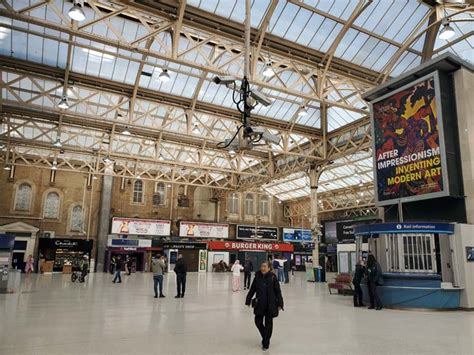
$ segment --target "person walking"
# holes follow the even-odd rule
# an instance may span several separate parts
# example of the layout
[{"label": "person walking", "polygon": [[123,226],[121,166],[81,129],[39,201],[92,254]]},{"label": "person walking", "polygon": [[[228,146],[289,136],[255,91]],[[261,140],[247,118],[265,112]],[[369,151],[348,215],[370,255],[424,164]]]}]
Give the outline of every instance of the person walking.
[{"label": "person walking", "polygon": [[285,258],[283,265],[284,281],[285,283],[289,283],[289,273],[290,265],[287,259]]},{"label": "person walking", "polygon": [[158,297],[157,287],[159,284],[159,297],[161,298],[165,298],[164,294],[163,293],[163,280],[166,267],[164,260],[164,258],[161,254],[158,258],[156,257],[153,258],[151,266],[153,274],[154,288],[154,298]]},{"label": "person walking", "polygon": [[185,290],[186,286],[187,264],[182,255],[180,254],[179,253],[177,261],[175,265],[174,272],[176,273],[177,287],[177,294],[174,298],[184,298]]},{"label": "person walking", "polygon": [[117,283],[115,282],[121,283],[121,271],[123,266],[123,262],[121,256],[119,255],[116,260],[115,267],[115,277],[114,275],[113,283]]},{"label": "person walking", "polygon": [[29,276],[34,270],[34,260],[31,254],[30,254],[27,259],[25,266],[25,273]]},{"label": "person walking", "polygon": [[281,284],[282,283],[285,281],[284,272],[284,264],[285,260],[281,257],[280,257],[277,259],[278,263],[278,270],[277,274],[278,276],[278,280]]},{"label": "person walking", "polygon": [[130,275],[131,275],[132,267],[132,262],[131,258],[127,255],[125,263],[126,269],[127,274]]},{"label": "person walking", "polygon": [[278,278],[279,263],[276,256],[273,258],[272,265],[271,263],[272,268],[271,270],[275,275]]},{"label": "person walking", "polygon": [[369,293],[370,305],[369,309],[381,310],[383,307],[382,303],[377,293],[377,286],[383,285],[383,279],[381,267],[379,263],[375,259],[374,255],[370,254],[368,257],[367,266],[368,279],[367,280],[368,291]]},{"label": "person walking", "polygon": [[236,260],[233,265],[231,269],[232,275],[233,273],[232,282],[232,290],[235,292],[240,291],[241,271],[245,268],[240,265],[240,261],[238,260]]},{"label": "person walking", "polygon": [[251,275],[254,270],[254,268],[253,263],[249,257],[247,257],[245,261],[244,268],[244,290],[249,289],[250,289],[251,277]]},{"label": "person walking", "polygon": [[[247,295],[245,305],[254,307],[255,324],[262,338],[262,349],[265,350],[269,349],[273,328],[273,318],[278,317],[279,311],[284,309],[284,303],[279,283],[276,276],[271,271],[271,265],[269,261],[261,263],[260,270],[256,272],[255,276],[250,289]],[[252,299],[255,294],[256,298]]]},{"label": "person walking", "polygon": [[364,306],[363,301],[363,293],[361,287],[361,282],[365,273],[366,273],[366,269],[364,263],[364,262],[361,258],[357,263],[352,282],[354,286],[354,293],[353,297],[354,303],[354,307],[362,307]]},{"label": "person walking", "polygon": [[295,261],[292,257],[291,261],[290,266],[291,264],[291,273],[293,277],[294,275],[294,273],[296,269]]}]

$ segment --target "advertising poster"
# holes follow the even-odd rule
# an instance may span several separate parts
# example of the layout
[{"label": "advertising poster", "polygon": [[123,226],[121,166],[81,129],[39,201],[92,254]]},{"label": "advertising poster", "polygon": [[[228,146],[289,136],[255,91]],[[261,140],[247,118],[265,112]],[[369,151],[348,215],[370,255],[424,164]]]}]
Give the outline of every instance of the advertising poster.
[{"label": "advertising poster", "polygon": [[286,242],[312,242],[312,233],[310,229],[287,228],[283,228],[283,241]]},{"label": "advertising poster", "polygon": [[138,235],[161,236],[170,236],[170,231],[171,223],[167,220],[156,220],[140,219],[122,218],[114,217],[112,220],[111,234],[130,235]]},{"label": "advertising poster", "polygon": [[376,194],[378,205],[392,204],[401,201],[411,201],[448,195],[448,188],[442,125],[437,88],[438,79],[436,75],[431,75],[421,79],[392,93],[375,100],[372,105],[374,148],[374,162],[376,182]]},{"label": "advertising poster", "polygon": [[202,223],[180,221],[179,235],[180,237],[201,238],[206,238],[227,239],[229,236],[229,228],[228,224]]},{"label": "advertising poster", "polygon": [[199,250],[199,272],[206,272],[207,270],[207,261],[208,255],[207,250]]},{"label": "advertising poster", "polygon": [[355,243],[354,224],[357,222],[351,221],[346,221],[342,222],[337,222],[336,224],[336,228],[338,243],[343,243],[341,244],[350,243]]},{"label": "advertising poster", "polygon": [[278,240],[278,228],[274,227],[268,227],[258,226],[256,229],[255,226],[250,226],[239,225],[237,228],[237,239],[251,239],[274,240]]}]

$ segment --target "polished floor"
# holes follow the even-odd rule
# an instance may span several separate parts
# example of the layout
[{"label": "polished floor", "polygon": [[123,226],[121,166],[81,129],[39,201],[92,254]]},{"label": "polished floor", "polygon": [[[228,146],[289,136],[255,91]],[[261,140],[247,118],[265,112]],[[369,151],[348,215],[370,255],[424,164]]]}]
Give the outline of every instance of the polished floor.
[{"label": "polished floor", "polygon": [[[20,293],[0,295],[0,354],[238,354],[261,354],[260,341],[254,326],[251,309],[244,306],[245,292],[233,293],[230,289],[230,274],[188,274],[188,290],[184,299],[174,299],[175,283],[173,275],[165,276],[166,299],[154,299],[152,293],[152,279],[150,274],[135,274],[123,277],[123,284],[113,284],[111,274],[95,274],[84,284],[72,283],[67,275],[35,275],[22,281]],[[271,348],[266,354],[474,354],[474,312],[421,312],[390,310],[376,311],[352,308],[350,297],[329,295],[326,285],[305,282],[303,273],[299,273],[289,284],[282,286],[287,309],[275,321]]]}]

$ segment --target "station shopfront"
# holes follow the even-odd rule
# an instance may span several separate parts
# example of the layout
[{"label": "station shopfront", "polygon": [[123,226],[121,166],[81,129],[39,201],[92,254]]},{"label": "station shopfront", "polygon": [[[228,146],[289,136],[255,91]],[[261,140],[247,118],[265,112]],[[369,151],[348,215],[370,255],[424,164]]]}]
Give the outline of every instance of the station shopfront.
[{"label": "station shopfront", "polygon": [[131,262],[131,268],[132,272],[148,271],[151,264],[151,258],[154,253],[158,253],[163,250],[162,247],[156,244],[150,239],[120,239],[108,238],[105,260],[109,272],[113,258],[120,256],[125,261],[128,257]]},{"label": "station shopfront", "polygon": [[265,261],[274,256],[283,256],[290,259],[295,247],[291,244],[285,243],[278,243],[250,241],[212,241],[207,243],[208,251],[208,270],[212,272],[212,265],[222,260],[231,265],[237,259],[242,262],[248,257],[253,262],[255,270],[257,270],[260,264]]},{"label": "station shopfront", "polygon": [[[73,267],[77,267],[85,254],[91,261],[91,254],[93,246],[93,241],[91,240],[70,238],[39,238],[38,252],[39,266],[40,273],[60,272],[65,273],[71,273]],[[92,264],[90,268],[94,268]]]},{"label": "station shopfront", "polygon": [[167,258],[168,262],[168,270],[172,272],[176,263],[177,259],[180,254],[185,258],[189,272],[206,272],[208,256],[207,247],[207,243],[197,242],[164,242],[162,246],[164,253]]}]

